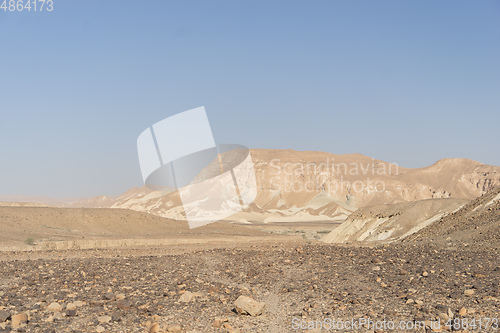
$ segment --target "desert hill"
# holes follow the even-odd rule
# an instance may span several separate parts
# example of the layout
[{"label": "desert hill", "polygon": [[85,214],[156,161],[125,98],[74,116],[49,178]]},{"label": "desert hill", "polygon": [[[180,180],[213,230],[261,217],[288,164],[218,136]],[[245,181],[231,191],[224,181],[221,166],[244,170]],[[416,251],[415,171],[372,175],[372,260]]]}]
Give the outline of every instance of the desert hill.
[{"label": "desert hill", "polygon": [[496,246],[500,245],[500,186],[472,201],[461,199],[432,199],[394,204],[370,206],[361,208],[348,217],[346,221],[327,235],[323,237],[322,241],[328,243],[369,242],[385,243],[397,241],[412,242],[410,241],[458,244],[483,244]]},{"label": "desert hill", "polygon": [[[404,168],[395,164],[375,159],[359,154],[339,155],[321,152],[306,151],[259,149],[250,150],[254,166],[258,190],[256,200],[244,211],[238,213],[227,219],[243,222],[343,221],[353,212],[362,207],[439,198],[450,198],[472,200],[500,184],[500,167],[487,165],[467,159],[443,159],[430,166],[416,169]],[[59,207],[116,208],[130,209],[177,220],[185,220],[184,210],[178,193],[157,191],[143,187],[131,189],[119,197],[103,196],[78,200],[61,200],[52,203]],[[44,199],[41,203],[50,202]]]},{"label": "desert hill", "polygon": [[0,202],[0,207],[50,207],[47,205],[34,202]]},{"label": "desert hill", "polygon": [[[358,208],[373,205],[415,201],[437,198],[451,198],[471,200],[500,184],[500,167],[487,165],[467,159],[443,159],[428,167],[416,169],[405,168],[359,154],[338,155],[321,152],[302,152],[291,150],[278,150],[252,149],[251,154],[255,169],[258,191],[256,200],[245,211],[236,214],[230,219],[239,221],[259,222],[343,220]],[[130,190],[125,196],[119,197],[111,207],[132,209],[175,219],[185,219],[180,199],[176,192],[170,193],[155,192],[144,188]]]},{"label": "desert hill", "polygon": [[492,244],[498,246],[500,242],[500,186],[494,189],[469,203],[459,210],[451,214],[446,216],[416,233],[406,238],[405,241],[415,241],[460,243],[479,244],[477,243]]},{"label": "desert hill", "polygon": [[437,220],[453,211],[457,210],[468,202],[468,200],[462,199],[456,199],[444,198],[442,199],[429,199],[410,202],[404,202],[395,204],[368,206],[359,209],[348,217],[346,221],[323,238],[322,241],[326,243],[376,242],[388,243],[400,240],[431,224]]},{"label": "desert hill", "polygon": [[[157,239],[172,239],[181,241],[198,240],[207,240],[224,237],[270,237],[270,235],[244,227],[221,222],[211,224],[204,227],[190,230],[187,224],[145,213],[121,209],[59,208],[49,207],[45,208],[35,207],[0,207],[0,248],[19,245],[25,242],[41,244],[59,241],[78,241],[83,247],[87,241],[98,240]],[[94,247],[95,243],[90,246]]]}]

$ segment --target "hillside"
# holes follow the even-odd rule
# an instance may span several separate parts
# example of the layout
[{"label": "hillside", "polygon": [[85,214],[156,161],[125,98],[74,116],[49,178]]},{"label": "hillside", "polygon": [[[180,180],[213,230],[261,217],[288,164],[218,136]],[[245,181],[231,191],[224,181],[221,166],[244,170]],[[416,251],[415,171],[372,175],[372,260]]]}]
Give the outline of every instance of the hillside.
[{"label": "hillside", "polygon": [[421,230],[417,233],[406,238],[405,242],[413,241],[447,243],[454,245],[466,243],[478,245],[480,243],[496,246],[500,246],[500,187],[498,187],[474,200],[459,210],[441,219]]},{"label": "hillside", "polygon": [[[444,159],[426,168],[412,169],[405,168],[358,154],[337,155],[321,152],[300,152],[292,150],[277,150],[253,149],[251,154],[255,169],[258,192],[255,202],[244,211],[233,215],[230,219],[242,222],[321,221],[342,221],[358,208],[374,205],[416,201],[437,198],[450,198],[471,200],[484,193],[496,185],[500,185],[500,167],[486,165],[466,159]],[[132,209],[175,219],[185,219],[180,199],[176,192],[170,193],[154,192],[143,187],[128,192],[125,197],[119,197],[111,207]]]},{"label": "hillside", "polygon": [[[316,221],[343,221],[353,212],[362,207],[439,198],[448,198],[472,200],[500,184],[500,167],[487,165],[467,159],[443,159],[430,166],[416,169],[404,168],[397,165],[358,154],[339,155],[321,152],[285,150],[254,149],[250,151],[254,166],[258,191],[255,201],[247,209],[227,218],[240,222],[293,222]],[[178,192],[162,192],[142,187],[131,189],[119,197],[102,196],[75,200],[59,200],[51,201],[46,198],[30,198],[41,203],[51,203],[59,207],[119,208],[135,210],[177,220],[185,220],[185,213]]]},{"label": "hillside", "polygon": [[[129,239],[171,239],[179,242],[193,240],[215,240],[226,237],[272,237],[268,234],[242,227],[221,222],[211,224],[204,227],[190,230],[187,224],[145,213],[122,209],[58,208],[18,207],[0,207],[0,250],[14,246],[28,246],[23,244],[30,237],[35,244],[41,244],[59,241],[77,241],[79,246],[86,247],[85,242],[99,240],[114,240],[121,241]],[[91,242],[89,247],[94,247],[97,243]]]},{"label": "hillside", "polygon": [[323,238],[322,241],[326,243],[376,242],[390,243],[404,238],[431,224],[443,216],[458,209],[469,201],[462,199],[428,199],[418,201],[401,203],[386,205],[379,205],[364,207],[359,209],[347,218],[347,220]]}]

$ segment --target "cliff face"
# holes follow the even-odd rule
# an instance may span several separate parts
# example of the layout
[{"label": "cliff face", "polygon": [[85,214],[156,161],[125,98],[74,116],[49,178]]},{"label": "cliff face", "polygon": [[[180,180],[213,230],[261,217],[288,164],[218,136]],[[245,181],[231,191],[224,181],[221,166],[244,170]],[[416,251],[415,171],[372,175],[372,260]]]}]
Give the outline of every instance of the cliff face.
[{"label": "cliff face", "polygon": [[[472,200],[496,186],[500,185],[500,167],[487,165],[467,159],[443,159],[428,167],[413,169],[404,168],[397,165],[358,154],[337,155],[321,152],[300,152],[292,150],[276,150],[256,149],[251,151],[256,177],[258,191],[256,200],[243,212],[237,213],[229,219],[234,220],[256,222],[291,221],[343,220],[358,208],[372,205],[389,204],[439,198],[448,198]],[[152,214],[182,220],[186,219],[178,192],[157,192],[142,188],[130,190],[105,207],[124,208],[148,212]]]},{"label": "cliff face", "polygon": [[[338,155],[321,152],[302,152],[291,150],[277,150],[255,149],[250,151],[254,166],[257,186],[257,196],[254,202],[243,212],[238,213],[228,219],[240,221],[260,222],[283,221],[318,221],[333,220],[342,221],[358,208],[376,205],[444,198],[472,200],[500,185],[500,167],[488,165],[465,159],[442,159],[430,166],[416,169],[404,168],[395,164],[375,159],[359,154]],[[26,200],[16,197],[2,197],[0,201],[27,201],[59,207],[122,208],[145,212],[178,220],[185,220],[185,215],[179,195],[174,191],[156,191],[142,187],[131,189],[119,197],[102,196],[82,199],[57,200],[43,197],[31,197]]]}]

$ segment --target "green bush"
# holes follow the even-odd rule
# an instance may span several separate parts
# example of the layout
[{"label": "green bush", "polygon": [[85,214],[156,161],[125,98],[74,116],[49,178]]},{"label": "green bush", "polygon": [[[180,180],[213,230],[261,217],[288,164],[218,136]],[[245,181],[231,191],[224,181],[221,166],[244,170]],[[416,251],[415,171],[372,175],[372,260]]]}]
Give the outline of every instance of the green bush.
[{"label": "green bush", "polygon": [[29,237],[25,239],[24,242],[25,244],[30,245],[35,245],[35,239],[31,237]]}]

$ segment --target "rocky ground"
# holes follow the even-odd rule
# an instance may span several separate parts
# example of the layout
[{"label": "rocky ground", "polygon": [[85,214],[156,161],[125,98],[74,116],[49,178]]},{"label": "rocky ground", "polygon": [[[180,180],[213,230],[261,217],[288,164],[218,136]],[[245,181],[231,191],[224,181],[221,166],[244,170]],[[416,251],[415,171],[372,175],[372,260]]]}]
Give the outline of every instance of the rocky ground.
[{"label": "rocky ground", "polygon": [[432,242],[448,246],[459,247],[466,245],[477,246],[484,248],[488,248],[492,251],[500,252],[500,186],[477,198],[466,205],[459,210],[444,217],[429,226],[406,238],[404,242]]},{"label": "rocky ground", "polygon": [[[479,319],[487,332],[494,331],[493,321],[486,330],[486,318],[500,318],[500,260],[497,252],[472,248],[451,249],[430,245],[403,244],[374,247],[354,247],[313,244],[283,244],[199,250],[173,254],[166,248],[135,250],[113,250],[36,253],[12,253],[4,255],[0,267],[0,331],[35,332],[289,332],[299,331],[326,332],[333,330],[315,328],[326,318],[359,322],[360,318],[370,318],[374,322],[424,321],[429,329],[438,320],[445,322],[452,318],[476,323],[477,332]],[[353,332],[400,332],[405,330],[373,327],[354,327]],[[254,307],[245,308],[252,301],[241,299],[235,306],[235,301],[243,295],[257,301]],[[425,332],[424,328],[408,332]]]}]

